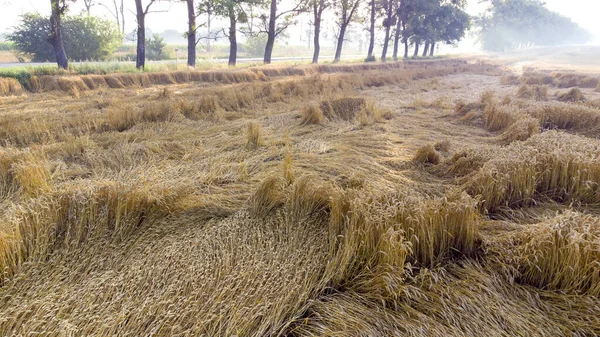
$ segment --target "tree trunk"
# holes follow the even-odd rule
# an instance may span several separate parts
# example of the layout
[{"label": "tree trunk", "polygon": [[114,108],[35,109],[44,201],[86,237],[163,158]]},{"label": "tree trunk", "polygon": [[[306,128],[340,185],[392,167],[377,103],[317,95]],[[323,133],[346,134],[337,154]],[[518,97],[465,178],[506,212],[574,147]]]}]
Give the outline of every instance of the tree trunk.
[{"label": "tree trunk", "polygon": [[212,19],[210,11],[207,15],[207,28],[208,32],[207,47],[206,49],[209,54],[211,51],[211,23]]},{"label": "tree trunk", "polygon": [[432,41],[431,44],[430,48],[430,52],[429,56],[433,57],[434,55],[435,41]]},{"label": "tree trunk", "polygon": [[195,11],[194,0],[187,0],[188,18],[188,31],[187,35],[188,45],[188,50],[187,63],[189,67],[196,67],[196,18]]},{"label": "tree trunk", "polygon": [[340,28],[340,32],[338,38],[334,60],[334,64],[340,61],[341,59],[341,55],[344,39],[345,32],[348,24],[346,23],[342,23],[342,25]]},{"label": "tree trunk", "polygon": [[314,38],[314,49],[312,62],[313,64],[317,64],[318,62],[320,50],[320,43],[319,39],[320,39],[321,17],[320,9],[317,9],[315,6],[314,11],[314,24],[315,28],[314,35],[313,40]]},{"label": "tree trunk", "polygon": [[415,41],[415,49],[413,57],[416,58],[418,57],[419,51],[420,42],[419,41]]},{"label": "tree trunk", "polygon": [[277,0],[271,0],[270,9],[270,14],[268,26],[267,38],[267,42],[265,48],[264,58],[263,62],[266,64],[270,64],[271,62],[272,53],[274,45],[276,32],[275,33],[276,26],[277,4]]},{"label": "tree trunk", "polygon": [[400,39],[401,21],[398,17],[395,31],[394,40],[393,59],[395,61],[398,61],[398,52]]},{"label": "tree trunk", "polygon": [[375,0],[371,0],[370,17],[370,38],[368,50],[368,57],[366,58],[370,59],[373,58],[374,45],[375,41],[375,13],[376,15],[375,8],[376,8],[375,4]]},{"label": "tree trunk", "polygon": [[429,41],[426,41],[423,52],[422,56],[425,57],[428,55],[429,47]]},{"label": "tree trunk", "polygon": [[230,49],[228,65],[231,66],[236,66],[237,50],[236,27],[236,16],[235,9],[231,5],[228,10],[230,22],[229,35]]},{"label": "tree trunk", "polygon": [[143,69],[145,66],[145,18],[146,14],[143,8],[142,4],[142,0],[136,0],[136,8],[137,30],[137,46],[136,69]]},{"label": "tree trunk", "polygon": [[383,46],[382,54],[381,59],[382,62],[386,62],[387,51],[390,38],[391,23],[392,19],[393,9],[393,2],[392,0],[388,0],[388,6],[386,9],[386,15],[387,13],[386,22],[387,22],[385,32],[385,38]]},{"label": "tree trunk", "polygon": [[121,0],[120,8],[121,16],[122,25],[121,26],[123,36],[125,36],[125,19],[124,10],[125,12],[124,4],[124,0]]},{"label": "tree trunk", "polygon": [[62,35],[61,18],[63,10],[60,6],[59,0],[51,0],[51,17],[50,22],[51,28],[50,35],[49,39],[54,48],[58,67],[65,69],[69,68],[68,67],[68,61],[64,47]]},{"label": "tree trunk", "polygon": [[321,17],[319,16],[319,18],[315,17],[315,36],[313,37],[314,43],[313,62],[315,64],[319,63],[319,54],[321,51],[321,45],[319,42],[319,38],[321,34]]},{"label": "tree trunk", "polygon": [[116,21],[119,31],[121,31],[121,23],[119,11],[118,7],[117,2],[116,0],[113,0],[113,3],[115,11],[114,18],[115,16]]}]

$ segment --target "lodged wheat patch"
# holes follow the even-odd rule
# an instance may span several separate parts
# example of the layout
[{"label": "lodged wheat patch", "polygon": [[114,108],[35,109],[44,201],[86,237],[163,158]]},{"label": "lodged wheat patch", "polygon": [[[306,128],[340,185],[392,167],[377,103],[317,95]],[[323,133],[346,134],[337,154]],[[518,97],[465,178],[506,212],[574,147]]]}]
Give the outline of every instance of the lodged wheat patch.
[{"label": "lodged wheat patch", "polygon": [[520,273],[518,277],[519,281],[546,289],[553,289],[577,293],[585,293],[595,296],[600,295],[600,218],[575,212],[569,212],[542,223],[533,225],[527,229],[519,240],[520,244],[515,259]]},{"label": "lodged wheat patch", "polygon": [[568,203],[573,202],[597,204],[600,200],[600,172],[598,164],[600,145],[597,141],[592,141],[583,137],[570,135],[559,132],[551,131],[535,136],[524,142],[511,143],[504,151],[496,153],[496,157],[485,163],[478,172],[469,182],[466,187],[471,195],[480,195],[482,208],[487,211],[494,211],[503,207],[516,207],[531,204],[537,199],[545,197],[558,201]]},{"label": "lodged wheat patch", "polygon": [[437,165],[440,161],[441,157],[439,153],[434,146],[430,145],[426,145],[418,149],[414,154],[413,161],[417,163]]},{"label": "lodged wheat patch", "polygon": [[[284,65],[238,69],[31,78],[28,96],[2,98],[0,109],[0,325],[1,335],[270,336],[406,336],[513,335],[590,336],[600,335],[597,240],[598,171],[597,112],[592,95],[586,104],[518,98],[516,85],[542,88],[560,84],[559,75],[536,71],[529,85],[514,75],[503,80],[516,87],[498,85],[501,69],[482,61],[447,59],[363,64]],[[427,92],[427,98],[412,101],[415,93]],[[451,100],[456,102],[454,115],[448,114]]]},{"label": "lodged wheat patch", "polygon": [[15,79],[9,78],[0,78],[0,96],[7,96],[20,95],[24,92],[23,88],[19,82]]}]

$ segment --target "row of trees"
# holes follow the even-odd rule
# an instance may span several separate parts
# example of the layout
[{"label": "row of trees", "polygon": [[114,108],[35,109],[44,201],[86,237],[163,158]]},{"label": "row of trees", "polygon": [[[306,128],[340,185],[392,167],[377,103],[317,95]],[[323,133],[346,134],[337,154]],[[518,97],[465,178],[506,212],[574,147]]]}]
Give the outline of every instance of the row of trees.
[{"label": "row of trees", "polygon": [[[237,37],[238,31],[250,36],[265,35],[266,39],[263,62],[270,63],[276,38],[297,22],[295,18],[302,13],[310,13],[312,17],[314,50],[313,63],[319,62],[321,29],[324,13],[328,12],[334,16],[337,25],[334,63],[340,61],[348,26],[353,22],[358,22],[368,18],[370,38],[367,60],[375,60],[374,52],[375,38],[378,32],[385,36],[382,45],[381,60],[385,62],[388,58],[388,52],[393,42],[392,58],[397,61],[399,45],[404,43],[404,57],[408,57],[410,43],[415,45],[414,56],[418,56],[421,45],[424,45],[423,55],[433,55],[437,42],[454,43],[461,39],[470,26],[470,17],[465,13],[466,0],[285,0],[285,7],[282,0],[134,0],[137,28],[136,68],[144,68],[146,58],[146,18],[158,2],[185,2],[187,6],[187,19],[188,65],[194,68],[196,60],[196,47],[200,40],[205,39],[209,41],[225,36],[229,41],[229,65],[235,65],[237,60]],[[68,68],[68,62],[63,35],[73,33],[61,22],[70,4],[78,0],[50,0],[52,10],[48,28],[49,34],[48,41],[53,47],[58,65],[63,68]],[[124,8],[123,0],[114,0],[110,2],[98,0],[83,0],[88,16],[93,5],[100,5],[110,9],[116,20],[119,29],[123,35],[125,31]],[[212,34],[211,25],[215,18],[226,19],[229,27]],[[199,36],[199,27],[208,27],[208,36]]]},{"label": "row of trees", "polygon": [[481,42],[484,49],[492,51],[503,51],[531,45],[550,46],[571,43],[586,43],[592,38],[591,34],[567,18],[546,8],[544,3],[538,0],[486,0],[490,5],[488,11],[478,18],[478,23]]},{"label": "row of trees", "polygon": [[[246,34],[265,34],[267,38],[263,60],[265,64],[270,63],[275,40],[281,34],[291,25],[297,22],[293,19],[298,15],[304,13],[311,13],[314,29],[313,42],[314,46],[313,63],[319,63],[321,27],[325,11],[332,11],[335,16],[337,26],[334,62],[340,61],[348,26],[353,22],[360,21],[366,11],[370,20],[369,30],[370,34],[368,60],[375,60],[373,53],[375,42],[376,30],[381,28],[385,30],[381,60],[386,62],[389,43],[393,41],[394,45],[393,59],[397,60],[399,41],[403,42],[405,46],[404,57],[408,57],[409,43],[415,44],[415,55],[417,57],[421,43],[425,44],[424,55],[433,55],[435,42],[455,43],[461,39],[470,26],[470,16],[465,12],[466,0],[304,0],[286,1],[288,7],[281,9],[281,0],[202,0],[195,6],[195,0],[186,0],[188,7],[188,50],[195,50],[196,25],[195,19],[200,15],[206,15],[206,25],[210,25],[212,16],[229,18],[229,28],[225,35],[229,38],[230,46],[229,65],[236,65],[238,24],[247,24],[252,15],[247,12],[254,7],[266,7],[264,12],[258,16],[258,29],[253,30],[253,22],[249,26],[249,30],[239,29]],[[188,64],[194,67],[195,57],[189,55]],[[381,20],[381,26],[377,25],[377,20]],[[193,12],[197,7],[198,13]]]}]

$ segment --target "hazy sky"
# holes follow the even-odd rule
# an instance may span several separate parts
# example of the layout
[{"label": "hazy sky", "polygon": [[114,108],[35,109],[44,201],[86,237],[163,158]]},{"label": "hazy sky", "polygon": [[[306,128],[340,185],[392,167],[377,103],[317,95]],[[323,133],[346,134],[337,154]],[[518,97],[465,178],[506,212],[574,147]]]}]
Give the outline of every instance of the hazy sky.
[{"label": "hazy sky", "polygon": [[[545,0],[549,9],[559,12],[572,19],[586,29],[590,31],[600,40],[600,24],[597,17],[600,12],[600,0]],[[37,11],[44,15],[49,15],[50,0],[0,0],[0,33],[7,31],[16,24],[20,14]],[[172,5],[158,4],[155,9],[169,10],[165,13],[153,13],[147,17],[147,27],[156,33],[169,29],[174,29],[182,32],[186,30],[186,7],[184,1]],[[129,9],[126,26],[127,31],[131,31],[136,23],[132,12],[134,8],[134,0],[124,0]],[[479,0],[469,0],[468,11],[474,15],[486,7],[478,4]],[[107,10],[99,5],[92,9],[93,15],[100,15],[112,18]],[[71,13],[77,13],[83,10],[83,5],[80,1],[72,6]],[[111,6],[112,0],[100,0],[101,2]],[[283,0],[284,3],[289,0]]]}]

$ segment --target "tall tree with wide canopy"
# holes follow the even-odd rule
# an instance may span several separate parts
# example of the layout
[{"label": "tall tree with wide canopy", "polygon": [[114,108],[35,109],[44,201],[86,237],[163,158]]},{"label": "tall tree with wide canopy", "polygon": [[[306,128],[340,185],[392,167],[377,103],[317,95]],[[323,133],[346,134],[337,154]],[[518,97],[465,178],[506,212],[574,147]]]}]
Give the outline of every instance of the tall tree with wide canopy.
[{"label": "tall tree with wide canopy", "polygon": [[454,44],[462,39],[470,28],[471,24],[471,17],[461,6],[449,3],[451,4],[445,4],[440,7],[437,13],[437,18],[434,29],[434,33],[430,39],[429,56],[433,56],[435,47],[438,41],[442,41],[447,44]]},{"label": "tall tree with wide canopy", "polygon": [[343,46],[344,39],[348,26],[352,21],[354,19],[361,2],[361,0],[334,0],[333,3],[338,19],[337,23],[339,27],[334,62],[335,63],[339,62],[341,58],[341,54]]}]

